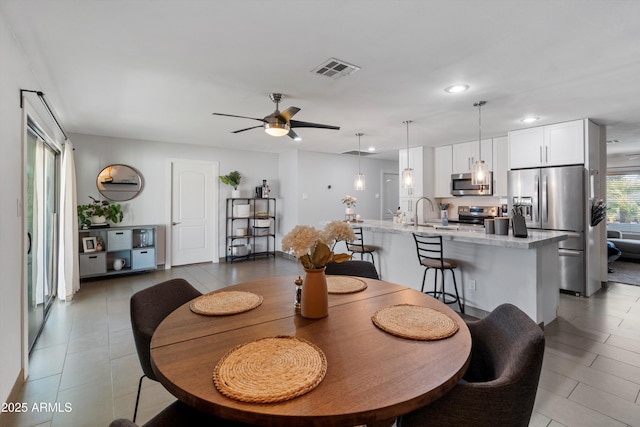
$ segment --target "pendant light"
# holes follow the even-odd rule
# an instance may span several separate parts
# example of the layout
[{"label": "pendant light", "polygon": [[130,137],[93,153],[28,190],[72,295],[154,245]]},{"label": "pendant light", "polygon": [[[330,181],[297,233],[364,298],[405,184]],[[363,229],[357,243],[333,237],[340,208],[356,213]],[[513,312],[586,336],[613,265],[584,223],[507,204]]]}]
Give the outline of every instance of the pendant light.
[{"label": "pendant light", "polygon": [[478,130],[479,128],[479,147],[478,145],[479,153],[479,159],[473,164],[472,171],[471,181],[472,185],[489,186],[489,171],[488,171],[485,163],[482,159],[481,146],[482,148],[482,136],[481,125],[482,121],[481,114],[481,110],[482,106],[486,104],[486,101],[480,101],[473,103],[474,107],[478,107],[479,115]]},{"label": "pendant light", "polygon": [[365,178],[364,174],[361,173],[360,164],[361,151],[360,148],[360,139],[363,134],[364,133],[357,133],[354,135],[358,136],[358,172],[355,176],[354,183],[354,187],[356,191],[364,191],[365,189]]},{"label": "pendant light", "polygon": [[413,122],[411,120],[407,120],[402,123],[406,124],[407,130],[407,165],[402,174],[402,187],[408,190],[408,194],[411,195],[414,187],[414,183],[413,170],[410,166],[409,155],[409,124]]}]

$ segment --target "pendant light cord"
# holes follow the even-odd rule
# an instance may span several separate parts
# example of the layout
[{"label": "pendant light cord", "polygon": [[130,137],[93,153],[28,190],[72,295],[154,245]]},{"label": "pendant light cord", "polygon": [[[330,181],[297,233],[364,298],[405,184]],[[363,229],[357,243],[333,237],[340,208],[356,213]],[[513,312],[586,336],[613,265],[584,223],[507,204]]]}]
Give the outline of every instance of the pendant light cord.
[{"label": "pendant light cord", "polygon": [[363,134],[364,133],[356,133],[356,136],[358,136],[358,173],[361,174],[361,165],[360,161],[361,153],[361,141],[360,139]]},{"label": "pendant light cord", "polygon": [[479,147],[478,145],[479,153],[479,157],[480,157],[478,161],[482,160],[481,149],[482,139],[481,134],[482,136],[481,123],[482,123],[481,110],[482,106],[486,104],[488,102],[484,101],[479,101],[473,104],[473,106],[478,107],[479,115],[478,127],[479,135]]},{"label": "pendant light cord", "polygon": [[402,122],[406,124],[406,135],[407,145],[407,169],[411,168],[410,167],[409,156],[409,124],[413,122],[410,120],[405,120],[407,121]]}]

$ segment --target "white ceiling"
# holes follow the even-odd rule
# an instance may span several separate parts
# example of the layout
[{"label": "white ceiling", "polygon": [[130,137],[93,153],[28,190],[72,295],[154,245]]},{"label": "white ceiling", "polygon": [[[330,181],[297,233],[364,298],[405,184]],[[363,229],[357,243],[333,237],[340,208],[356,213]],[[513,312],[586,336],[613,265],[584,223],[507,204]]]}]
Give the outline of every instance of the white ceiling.
[{"label": "white ceiling", "polygon": [[[363,132],[362,147],[375,146],[380,158],[397,158],[397,150],[407,145],[404,120],[411,120],[410,145],[441,145],[478,139],[478,112],[472,103],[486,99],[482,112],[482,137],[506,135],[506,131],[530,126],[519,121],[528,114],[541,117],[537,125],[588,117],[607,127],[607,138],[622,141],[608,146],[610,154],[640,150],[640,0],[362,0],[232,0],[0,0],[0,9],[40,81],[43,90],[67,132],[276,152],[297,148],[337,154],[357,148],[356,132]],[[234,135],[231,131],[260,124],[251,120],[212,116],[212,111],[261,118],[276,108],[267,95],[272,91],[286,94],[280,110],[293,105],[302,109],[294,119],[340,126],[341,130],[296,129],[303,141],[269,137],[260,128]],[[361,67],[360,71],[336,81],[310,72],[332,56]],[[444,88],[454,83],[467,83],[471,89],[461,94],[445,94]]]}]

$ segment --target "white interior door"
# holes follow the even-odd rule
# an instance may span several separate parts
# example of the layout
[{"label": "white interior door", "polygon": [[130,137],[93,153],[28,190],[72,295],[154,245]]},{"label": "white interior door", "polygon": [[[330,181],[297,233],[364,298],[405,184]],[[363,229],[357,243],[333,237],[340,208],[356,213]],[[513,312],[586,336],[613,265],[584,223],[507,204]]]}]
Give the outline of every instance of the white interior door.
[{"label": "white interior door", "polygon": [[218,196],[215,178],[218,176],[218,163],[183,160],[172,162],[172,206],[171,231],[172,241],[172,266],[205,262],[217,262],[217,228]]}]

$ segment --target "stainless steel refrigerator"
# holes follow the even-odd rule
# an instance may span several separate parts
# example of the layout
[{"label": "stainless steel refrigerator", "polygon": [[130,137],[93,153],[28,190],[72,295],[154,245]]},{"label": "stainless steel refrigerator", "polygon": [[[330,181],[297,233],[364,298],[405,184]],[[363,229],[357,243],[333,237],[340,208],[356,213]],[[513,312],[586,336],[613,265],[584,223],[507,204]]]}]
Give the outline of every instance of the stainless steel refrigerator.
[{"label": "stainless steel refrigerator", "polygon": [[521,206],[526,222],[527,228],[534,229],[566,231],[570,238],[559,242],[559,248],[561,275],[561,289],[584,295],[586,291],[585,274],[585,170],[583,166],[568,166],[531,169],[512,170],[508,172],[508,196],[509,212],[515,206]]}]

